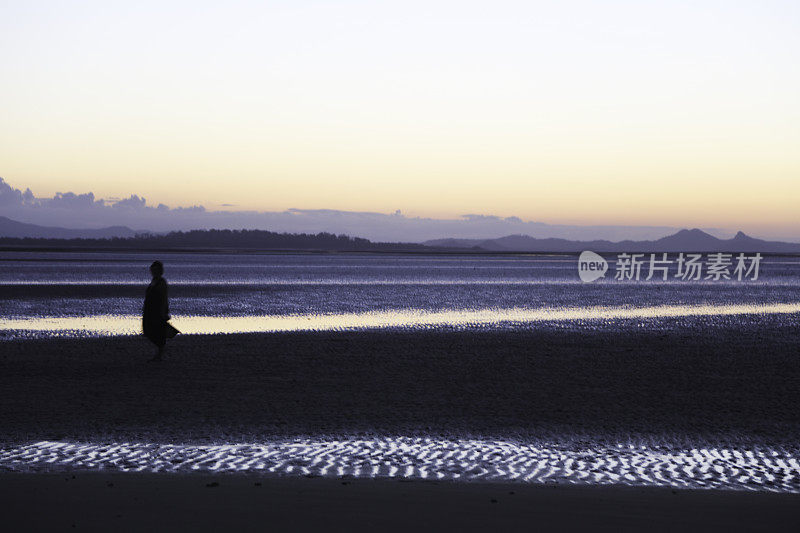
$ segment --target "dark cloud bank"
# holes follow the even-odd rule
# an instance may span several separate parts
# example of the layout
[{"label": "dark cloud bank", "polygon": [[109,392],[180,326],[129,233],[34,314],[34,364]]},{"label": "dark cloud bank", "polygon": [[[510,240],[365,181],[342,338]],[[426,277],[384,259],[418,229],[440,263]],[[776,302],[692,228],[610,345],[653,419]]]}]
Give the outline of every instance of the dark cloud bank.
[{"label": "dark cloud bank", "polygon": [[[110,200],[97,199],[92,192],[77,194],[72,192],[58,193],[52,198],[37,197],[30,189],[21,190],[13,187],[0,178],[0,215],[25,223],[68,228],[103,228],[111,226],[123,226],[138,231],[160,232],[194,229],[263,229],[278,232],[305,233],[331,232],[386,242],[422,242],[430,239],[453,238],[486,239],[515,234],[523,234],[543,238],[559,238],[581,240],[605,239],[615,241],[628,239],[639,240],[659,238],[673,233],[680,228],[648,226],[585,226],[553,225],[522,220],[518,218],[468,214],[456,219],[436,219],[404,216],[399,211],[393,214],[328,210],[291,209],[279,212],[233,211],[209,211],[202,206],[171,208],[163,204],[148,205],[145,199],[134,194],[127,198]],[[711,233],[721,237],[730,237],[732,232],[710,229]]]}]

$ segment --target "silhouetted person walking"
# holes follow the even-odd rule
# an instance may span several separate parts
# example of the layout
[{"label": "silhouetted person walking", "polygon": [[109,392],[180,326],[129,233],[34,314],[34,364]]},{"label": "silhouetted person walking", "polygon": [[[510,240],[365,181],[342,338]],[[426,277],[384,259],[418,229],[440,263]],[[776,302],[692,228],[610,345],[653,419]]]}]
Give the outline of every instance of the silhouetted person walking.
[{"label": "silhouetted person walking", "polygon": [[158,350],[152,361],[158,361],[162,360],[167,337],[174,337],[173,331],[178,332],[167,323],[170,318],[168,300],[168,289],[167,282],[163,277],[164,267],[160,261],[154,261],[150,267],[152,280],[147,289],[143,309],[143,334],[156,345]]}]

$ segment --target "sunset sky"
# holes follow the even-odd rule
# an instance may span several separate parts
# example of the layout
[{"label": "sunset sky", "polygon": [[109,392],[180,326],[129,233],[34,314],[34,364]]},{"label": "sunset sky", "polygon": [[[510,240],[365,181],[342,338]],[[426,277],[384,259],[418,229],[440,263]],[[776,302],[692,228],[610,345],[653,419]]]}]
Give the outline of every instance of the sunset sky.
[{"label": "sunset sky", "polygon": [[800,234],[800,1],[563,1],[541,2],[389,1],[355,2],[293,0],[284,2],[110,2],[0,2],[0,175],[16,187],[30,187],[38,197],[61,191],[92,192],[99,197],[145,196],[148,203],[233,209],[280,210],[289,208],[373,211],[445,218],[467,213],[492,214],[555,223],[734,227],[762,233]]}]

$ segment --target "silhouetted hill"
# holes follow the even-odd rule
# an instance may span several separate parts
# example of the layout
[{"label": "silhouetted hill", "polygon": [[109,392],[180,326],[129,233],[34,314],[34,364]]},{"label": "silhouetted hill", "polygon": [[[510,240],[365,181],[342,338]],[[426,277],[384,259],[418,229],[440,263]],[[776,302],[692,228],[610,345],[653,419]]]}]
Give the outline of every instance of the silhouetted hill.
[{"label": "silhouetted hill", "polygon": [[657,240],[612,242],[607,240],[579,241],[551,238],[539,239],[526,235],[511,235],[495,239],[483,240],[459,239],[442,239],[427,241],[422,244],[445,248],[475,248],[488,251],[509,252],[578,252],[590,250],[597,252],[754,252],[777,253],[800,253],[800,243],[792,243],[769,241],[753,238],[739,231],[733,239],[719,239],[699,229],[684,229],[674,234]]},{"label": "silhouetted hill", "polygon": [[88,239],[84,238],[70,239],[35,238],[0,238],[0,245],[37,248],[90,248],[113,249],[240,249],[265,250],[313,250],[336,251],[423,251],[432,249],[419,244],[409,243],[374,243],[366,239],[326,233],[310,234],[300,234],[278,233],[261,230],[194,230],[186,232],[173,232],[162,235],[144,234],[126,238]]},{"label": "silhouetted hill", "polygon": [[57,238],[61,239],[90,238],[132,237],[136,235],[136,231],[124,226],[115,226],[97,229],[71,229],[59,227],[42,226],[34,224],[24,223],[13,220],[0,215],[0,237],[29,238]]},{"label": "silhouetted hill", "polygon": [[[106,228],[99,230],[73,230],[62,228],[51,228],[17,222],[0,216],[0,245],[19,247],[47,248],[142,249],[233,249],[268,250],[370,251],[447,252],[451,253],[472,252],[554,252],[573,253],[589,250],[597,252],[739,252],[800,253],[800,243],[766,241],[748,236],[741,232],[731,239],[720,239],[698,229],[682,230],[672,235],[655,240],[614,242],[606,240],[578,241],[554,238],[539,239],[526,235],[511,235],[494,239],[437,239],[420,244],[412,243],[380,243],[361,238],[329,233],[305,234],[279,233],[261,230],[196,230],[163,234],[142,234],[122,236],[108,235],[117,232],[134,232],[128,228]],[[44,237],[41,235],[68,235],[95,232],[91,237]]]}]

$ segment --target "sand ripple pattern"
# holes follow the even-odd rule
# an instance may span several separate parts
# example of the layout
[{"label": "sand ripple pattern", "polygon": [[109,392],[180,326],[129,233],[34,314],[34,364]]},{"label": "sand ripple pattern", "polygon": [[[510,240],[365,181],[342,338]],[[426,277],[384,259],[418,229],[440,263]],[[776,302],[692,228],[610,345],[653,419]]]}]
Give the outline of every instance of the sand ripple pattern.
[{"label": "sand ripple pattern", "polygon": [[44,441],[18,447],[0,449],[0,469],[14,471],[109,470],[139,472],[240,472],[314,476],[403,478],[436,480],[549,482],[746,490],[800,493],[800,464],[795,450],[764,448],[747,449],[707,448],[667,451],[644,446],[591,447],[582,449],[481,440],[444,440],[425,438],[380,438],[376,439],[327,440],[306,439],[254,445],[173,445],[142,443],[92,444]]}]

